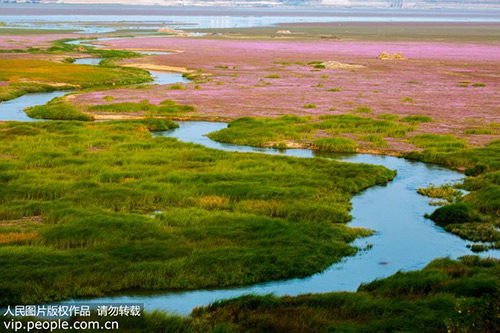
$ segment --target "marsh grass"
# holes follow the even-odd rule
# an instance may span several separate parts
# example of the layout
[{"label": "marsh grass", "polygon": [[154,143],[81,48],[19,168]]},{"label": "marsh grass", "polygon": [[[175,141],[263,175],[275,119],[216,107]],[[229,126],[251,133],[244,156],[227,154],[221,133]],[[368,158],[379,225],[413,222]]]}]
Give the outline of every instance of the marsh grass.
[{"label": "marsh grass", "polygon": [[498,294],[500,287],[499,277],[500,265],[498,260],[473,257],[465,257],[458,261],[447,259],[436,259],[421,271],[399,272],[390,277],[363,285],[354,293],[344,292],[278,297],[270,295],[260,296],[250,295],[228,300],[218,301],[206,307],[195,309],[192,314],[192,322],[205,327],[216,328],[224,324],[225,331],[242,332],[389,332],[397,331],[412,332],[468,332],[477,331],[490,332],[497,331],[500,325],[497,315],[500,304]]},{"label": "marsh grass", "polygon": [[106,86],[135,84],[145,82],[152,80],[148,72],[146,71],[128,68],[94,66],[52,62],[52,61],[29,59],[0,59],[0,76],[9,82],[8,86],[0,87],[0,101],[9,100],[23,95],[27,93],[44,92],[80,88],[86,88]]},{"label": "marsh grass", "polygon": [[304,107],[302,108],[308,109],[312,109],[316,108],[316,104],[306,104],[302,106]]},{"label": "marsh grass", "polygon": [[[430,217],[438,223],[442,224],[446,230],[456,234],[463,238],[474,241],[490,242],[490,247],[500,248],[500,222],[500,140],[490,142],[487,147],[477,148],[464,148],[460,145],[453,144],[457,139],[451,139],[452,145],[441,145],[443,138],[439,136],[437,140],[438,145],[432,144],[426,144],[427,148],[422,151],[407,153],[404,157],[431,163],[440,164],[448,167],[464,169],[467,177],[461,187],[471,192],[462,197],[457,197],[453,204],[439,208]],[[441,194],[446,197],[445,192],[431,190],[431,194]],[[424,139],[429,141],[429,136]],[[446,143],[449,138],[444,138]]]},{"label": "marsh grass", "polygon": [[338,162],[321,159],[303,159],[217,151],[163,137],[151,137],[150,129],[169,129],[173,123],[163,119],[91,123],[70,121],[62,122],[6,123],[0,125],[0,154],[17,158],[0,158],[0,219],[7,221],[37,216],[44,222],[34,230],[36,237],[0,246],[0,305],[52,301],[74,297],[91,296],[129,289],[185,289],[228,286],[310,275],[357,251],[349,243],[357,237],[370,234],[367,230],[349,228],[344,223],[350,220],[350,198],[356,193],[377,183],[384,183],[394,177],[394,173],[382,167]]},{"label": "marsh grass", "polygon": [[459,139],[453,135],[426,134],[421,134],[410,137],[409,141],[414,144],[418,147],[428,149],[433,149],[441,151],[449,151],[458,148],[465,148],[467,145],[466,141],[462,139]]},{"label": "marsh grass", "polygon": [[467,135],[491,135],[496,134],[495,130],[492,128],[470,128],[472,129],[468,129],[464,130],[464,134]]},{"label": "marsh grass", "polygon": [[67,85],[55,86],[50,84],[32,83],[27,83],[21,82],[17,83],[13,82],[15,83],[10,83],[6,86],[0,87],[0,102],[5,101],[11,100],[30,93],[38,93],[51,92],[61,90],[70,90],[75,88],[71,85]]},{"label": "marsh grass", "polygon": [[428,116],[419,115],[416,115],[412,116],[407,116],[400,119],[400,121],[409,123],[414,124],[418,124],[424,122],[424,123],[431,122],[433,121],[432,117]]},{"label": "marsh grass", "polygon": [[149,332],[153,333],[178,332],[359,332],[497,332],[500,326],[497,314],[500,307],[499,288],[500,264],[498,260],[466,256],[459,260],[439,259],[434,260],[421,271],[399,272],[389,277],[361,285],[356,292],[337,292],[279,297],[271,295],[247,295],[232,299],[217,301],[207,306],[194,309],[190,317],[184,317],[158,312],[147,312],[137,317],[99,317],[95,313],[90,317],[72,317],[70,321],[95,321],[102,322],[118,319],[121,332]]},{"label": "marsh grass", "polygon": [[46,104],[32,107],[24,109],[26,113],[30,118],[41,119],[64,120],[74,120],[89,121],[94,120],[94,116],[84,113],[69,103],[62,97],[58,97],[53,99]]},{"label": "marsh grass", "polygon": [[[414,127],[388,120],[379,120],[354,114],[345,114],[341,115],[329,115],[314,117],[283,116],[276,118],[255,118],[249,117],[239,118],[230,123],[228,128],[209,134],[210,138],[216,141],[227,143],[235,143],[243,145],[260,146],[270,146],[274,143],[291,141],[301,143],[311,143],[315,133],[321,131],[332,136],[338,136],[344,134],[371,134],[364,137],[365,141],[370,141],[374,147],[385,147],[386,143],[383,137],[404,137]],[[327,145],[319,142],[314,143],[314,149],[326,149]],[[345,145],[346,152],[353,152],[352,145]]]},{"label": "marsh grass", "polygon": [[354,111],[354,112],[359,113],[364,113],[368,114],[373,113],[373,111],[370,107],[364,106],[359,106],[361,107],[357,107]]},{"label": "marsh grass", "polygon": [[319,138],[314,140],[311,145],[312,148],[318,150],[330,152],[344,152],[349,153],[356,152],[357,144],[354,140],[348,138],[336,137],[330,138]]},{"label": "marsh grass", "polygon": [[145,114],[150,117],[159,116],[175,116],[184,115],[185,113],[197,111],[194,106],[184,104],[180,104],[173,100],[168,99],[163,101],[158,105],[150,103],[149,100],[143,100],[139,102],[127,102],[103,104],[99,105],[94,105],[87,108],[87,111],[92,112],[101,112],[124,113],[134,113]]},{"label": "marsh grass", "polygon": [[431,185],[426,188],[421,188],[417,189],[417,192],[422,195],[432,198],[443,199],[450,203],[454,202],[461,198],[462,192],[450,184],[447,184],[439,186]]},{"label": "marsh grass", "polygon": [[156,105],[150,103],[146,100],[137,103],[133,102],[111,103],[113,104],[94,105],[89,107],[87,111],[94,112],[110,112],[123,113],[144,112],[158,109],[157,108]]},{"label": "marsh grass", "polygon": [[380,135],[372,135],[374,134],[370,135],[359,136],[357,139],[361,141],[370,142],[373,147],[378,148],[384,148],[388,147],[388,145],[385,139]]}]

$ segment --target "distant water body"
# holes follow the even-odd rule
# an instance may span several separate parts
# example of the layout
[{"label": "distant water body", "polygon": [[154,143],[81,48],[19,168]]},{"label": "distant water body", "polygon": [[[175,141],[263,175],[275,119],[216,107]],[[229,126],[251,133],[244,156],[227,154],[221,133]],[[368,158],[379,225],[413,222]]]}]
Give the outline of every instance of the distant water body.
[{"label": "distant water body", "polygon": [[341,22],[457,22],[500,23],[500,10],[418,10],[390,9],[360,9],[306,8],[266,9],[244,8],[202,8],[196,9],[192,8],[150,7],[76,6],[49,6],[37,5],[25,6],[0,4],[0,21],[7,23],[7,27],[12,26],[33,29],[76,29],[83,33],[100,33],[111,32],[121,29],[131,29],[136,30],[155,29],[161,26],[167,26],[179,29],[208,28],[245,28],[270,26],[282,23]]}]

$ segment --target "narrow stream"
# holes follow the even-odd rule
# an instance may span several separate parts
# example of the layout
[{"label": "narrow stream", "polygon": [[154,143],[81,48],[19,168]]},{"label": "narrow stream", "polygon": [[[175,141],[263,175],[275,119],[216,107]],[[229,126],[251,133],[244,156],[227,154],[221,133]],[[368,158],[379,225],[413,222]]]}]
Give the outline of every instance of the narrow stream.
[{"label": "narrow stream", "polygon": [[[53,91],[55,92],[43,93],[39,93],[27,94],[12,100],[0,102],[0,121],[39,121],[39,119],[35,119],[28,117],[24,111],[25,108],[41,105],[45,104],[54,98],[63,96],[70,91]],[[187,83],[190,81],[183,77],[182,74],[166,72],[150,71],[149,72],[154,80],[144,84],[156,84],[161,85],[179,83]],[[89,65],[97,66],[103,58],[88,57],[90,58],[80,58],[75,60],[74,64]],[[139,53],[147,55],[172,54],[171,52],[144,51]],[[68,43],[78,45],[86,45],[96,47],[96,45],[90,44],[85,44],[83,40],[69,41]],[[101,39],[93,41],[100,41]]]},{"label": "narrow stream", "polygon": [[[211,148],[229,151],[262,153],[307,158],[319,156],[343,161],[381,165],[399,172],[394,180],[385,186],[376,186],[364,191],[353,198],[353,220],[348,224],[353,227],[360,227],[376,230],[376,234],[370,237],[356,240],[353,244],[364,249],[370,243],[371,249],[359,251],[356,256],[345,258],[340,262],[332,265],[324,271],[307,278],[285,280],[233,288],[189,291],[183,292],[149,293],[74,300],[70,300],[64,304],[133,303],[143,303],[146,310],[163,310],[187,316],[193,308],[209,304],[214,301],[249,294],[297,295],[307,293],[322,293],[334,291],[355,291],[361,283],[389,276],[400,270],[416,270],[422,268],[435,258],[444,257],[458,258],[463,255],[474,254],[465,246],[469,243],[452,234],[446,232],[431,221],[424,218],[424,213],[430,213],[436,208],[428,205],[429,199],[416,193],[417,188],[432,184],[439,185],[458,181],[463,178],[463,174],[442,167],[386,156],[363,154],[342,155],[318,153],[305,149],[280,150],[269,148],[258,148],[218,143],[209,139],[205,134],[225,128],[228,124],[209,122],[179,122],[180,128],[159,133],[155,135],[173,137],[185,142],[194,142]],[[490,251],[480,255],[500,258],[500,251]]]},{"label": "narrow stream", "polygon": [[26,108],[45,104],[54,98],[59,97],[65,95],[69,91],[54,91],[56,92],[27,94],[15,99],[3,102],[0,102],[0,121],[39,121],[39,119],[35,119],[28,117],[24,110]]}]

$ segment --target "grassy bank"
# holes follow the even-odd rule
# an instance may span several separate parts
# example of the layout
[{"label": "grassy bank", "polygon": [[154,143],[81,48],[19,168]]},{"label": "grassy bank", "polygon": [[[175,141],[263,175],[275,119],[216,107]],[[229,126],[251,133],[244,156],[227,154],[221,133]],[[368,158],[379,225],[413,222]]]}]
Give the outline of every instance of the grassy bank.
[{"label": "grassy bank", "polygon": [[69,103],[62,97],[58,97],[53,99],[46,104],[27,108],[25,110],[26,114],[30,117],[36,119],[66,120],[72,120],[89,121],[94,120],[94,117],[81,111]]},{"label": "grassy bank", "polygon": [[[100,65],[109,66],[114,66],[118,61],[129,58],[140,57],[143,55],[137,52],[121,50],[116,50],[97,48],[92,46],[82,45],[68,44],[68,42],[74,41],[79,39],[61,39],[53,42],[51,47],[43,51],[53,54],[87,53],[93,57],[101,58],[103,59],[100,63]],[[79,40],[83,40],[88,43],[92,42],[95,39],[91,38],[82,38]]]},{"label": "grassy bank", "polygon": [[349,220],[350,198],[364,188],[389,181],[395,174],[382,167],[337,162],[320,159],[301,159],[217,151],[163,137],[152,137],[149,130],[160,130],[175,126],[169,120],[151,120],[144,121],[101,123],[65,122],[7,123],[0,125],[0,183],[0,305],[49,301],[73,297],[98,295],[128,289],[187,289],[244,284],[277,279],[310,275],[355,252],[349,243],[357,237],[369,234],[366,230],[348,228],[344,223]]},{"label": "grassy bank", "polygon": [[[415,125],[410,125],[405,121],[401,121],[386,119],[376,119],[369,117],[352,114],[312,117],[308,116],[302,117],[288,115],[275,118],[259,118],[249,117],[239,118],[229,123],[228,128],[209,134],[210,139],[220,142],[254,146],[272,146],[280,148],[294,147],[298,145],[326,151],[342,151],[346,149],[350,152],[356,151],[356,144],[351,139],[341,137],[345,135],[359,137],[359,141],[368,141],[372,147],[382,146],[386,137],[398,138],[404,137],[409,131],[413,130]],[[365,134],[373,134],[369,139]]]},{"label": "grassy bank", "polygon": [[[477,243],[473,246],[473,250],[481,251],[490,248],[500,248],[500,140],[490,142],[486,147],[478,148],[465,148],[462,141],[445,136],[439,137],[429,143],[430,137],[426,136],[424,142],[425,150],[405,154],[406,158],[442,165],[452,168],[463,169],[468,177],[459,187],[471,192],[467,195],[461,196],[454,200],[449,200],[450,204],[438,209],[429,217],[447,230]],[[434,197],[438,197],[444,191],[441,189]]]},{"label": "grassy bank", "polygon": [[147,99],[138,103],[128,102],[114,103],[95,105],[82,109],[74,106],[65,98],[58,97],[52,100],[46,104],[28,108],[25,111],[29,117],[37,119],[66,120],[74,120],[89,121],[94,120],[94,113],[116,113],[137,115],[147,117],[145,119],[163,117],[167,118],[174,117],[183,116],[187,113],[197,110],[191,105],[180,104],[172,100],[164,100],[158,105],[150,103]]},{"label": "grassy bank", "polygon": [[500,265],[499,260],[481,260],[476,257],[467,257],[459,261],[440,259],[434,261],[421,271],[398,273],[388,278],[362,285],[356,293],[334,293],[303,295],[297,297],[247,296],[221,302],[193,311],[193,323],[204,323],[205,327],[216,328],[229,332],[329,332],[333,331],[346,332],[496,332],[500,329],[499,311]]},{"label": "grassy bank", "polygon": [[145,82],[152,80],[148,72],[138,69],[111,67],[81,65],[66,63],[58,63],[44,60],[26,59],[0,59],[0,81],[7,81],[7,86],[0,86],[0,101],[4,101],[16,98],[28,93],[43,92],[65,89],[85,88],[133,84]]},{"label": "grassy bank", "polygon": [[[389,277],[360,286],[357,292],[338,292],[302,295],[295,297],[256,296],[250,295],[228,300],[219,301],[209,306],[195,309],[189,317],[181,317],[158,312],[147,313],[140,317],[118,317],[120,332],[150,332],[154,333],[177,332],[435,332],[496,332],[500,330],[500,320],[498,316],[500,305],[500,261],[473,257],[465,257],[457,261],[446,259],[436,259],[421,271],[401,272]],[[71,320],[95,320],[101,322],[117,320],[117,317],[76,317]]]}]

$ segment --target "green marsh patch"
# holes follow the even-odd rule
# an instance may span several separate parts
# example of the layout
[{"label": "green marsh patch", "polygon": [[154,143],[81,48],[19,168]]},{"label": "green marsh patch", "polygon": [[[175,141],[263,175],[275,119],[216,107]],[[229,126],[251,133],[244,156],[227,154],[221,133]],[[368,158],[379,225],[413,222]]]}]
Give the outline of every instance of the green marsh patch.
[{"label": "green marsh patch", "polygon": [[448,231],[456,234],[463,238],[476,242],[486,242],[486,244],[477,244],[473,249],[484,250],[491,248],[500,248],[500,140],[490,142],[486,147],[476,148],[466,148],[462,140],[449,135],[438,136],[434,135],[417,136],[416,142],[425,149],[404,154],[406,158],[443,165],[452,168],[459,168],[465,170],[466,180],[458,186],[470,192],[466,195],[459,196],[452,188],[448,187],[421,189],[419,193],[433,197],[440,197],[448,201],[449,205],[439,208],[429,217],[442,226]]},{"label": "green marsh patch", "polygon": [[103,104],[99,105],[94,105],[87,108],[87,111],[92,112],[129,113],[135,113],[144,114],[150,116],[180,116],[186,113],[196,111],[196,109],[193,105],[180,104],[173,100],[168,99],[163,101],[158,105],[150,103],[148,100],[143,100],[139,102],[127,102]]},{"label": "green marsh patch", "polygon": [[[370,234],[367,230],[349,228],[345,224],[350,218],[350,197],[367,187],[385,183],[394,177],[394,173],[382,167],[338,162],[322,159],[304,159],[218,151],[164,137],[152,137],[150,130],[171,128],[172,123],[158,123],[161,119],[94,123],[68,122],[5,123],[0,125],[0,182],[0,220],[9,221],[37,217],[41,222],[29,237],[17,238],[0,246],[0,304],[32,303],[103,294],[128,289],[186,289],[228,286],[310,275],[345,257],[357,252],[349,243],[357,237]],[[0,228],[0,234],[13,231]]]},{"label": "green marsh patch", "polygon": [[[390,120],[381,120],[359,115],[349,114],[341,115],[327,115],[316,117],[301,117],[288,115],[275,118],[261,118],[247,117],[239,118],[229,123],[228,128],[209,134],[210,139],[220,142],[254,146],[278,146],[284,148],[288,147],[290,143],[297,143],[321,150],[330,150],[333,145],[327,145],[326,141],[321,144],[322,139],[333,141],[343,139],[345,144],[349,138],[339,138],[339,135],[352,134],[362,135],[361,141],[370,141],[373,147],[386,147],[385,137],[393,137],[398,138],[405,137],[408,132],[414,129],[412,126]],[[356,145],[352,143],[344,145],[337,145],[336,152],[352,152],[356,150]],[[315,139],[320,141],[314,141],[315,134],[321,132],[331,137]],[[362,137],[364,133],[371,135]],[[345,150],[340,149],[345,146]]]},{"label": "green marsh patch", "polygon": [[196,323],[202,327],[214,329],[223,328],[230,332],[416,332],[496,332],[500,326],[497,315],[500,304],[498,293],[500,289],[500,261],[493,259],[480,259],[476,257],[465,257],[460,260],[436,259],[421,271],[399,272],[389,277],[361,285],[356,292],[337,292],[284,297],[248,295],[228,300],[217,301],[211,305],[193,310],[191,325]]},{"label": "green marsh patch", "polygon": [[150,81],[151,79],[148,72],[141,70],[128,68],[82,65],[67,63],[58,63],[44,60],[24,59],[0,59],[0,77],[10,83],[6,86],[0,87],[0,101],[9,100],[20,96],[27,93],[43,92],[66,89],[100,87],[102,86],[135,84]]}]

